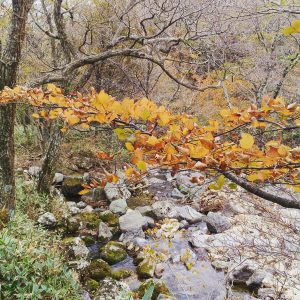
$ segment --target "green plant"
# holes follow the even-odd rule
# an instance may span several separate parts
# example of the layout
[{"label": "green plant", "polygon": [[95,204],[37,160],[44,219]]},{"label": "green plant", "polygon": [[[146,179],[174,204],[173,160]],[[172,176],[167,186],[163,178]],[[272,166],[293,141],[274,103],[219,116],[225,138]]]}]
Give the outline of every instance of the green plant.
[{"label": "green plant", "polygon": [[16,214],[13,220],[9,222],[7,227],[0,233],[0,299],[28,299],[32,300],[39,299],[45,299],[49,300],[56,299],[69,299],[73,300],[80,299],[79,292],[79,286],[72,273],[65,265],[59,251],[57,238],[49,235],[49,233],[43,229],[34,225],[34,223],[26,216],[22,214]]}]

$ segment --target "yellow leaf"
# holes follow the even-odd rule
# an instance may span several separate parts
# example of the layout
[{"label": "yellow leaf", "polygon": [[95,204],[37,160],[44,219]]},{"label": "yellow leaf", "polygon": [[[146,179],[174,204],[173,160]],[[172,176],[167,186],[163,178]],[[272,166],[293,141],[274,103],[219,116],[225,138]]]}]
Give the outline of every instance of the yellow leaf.
[{"label": "yellow leaf", "polygon": [[155,144],[159,143],[159,140],[154,136],[152,136],[148,139],[147,143],[152,146],[157,145]]},{"label": "yellow leaf", "polygon": [[127,142],[126,141],[125,146],[127,149],[127,150],[132,151],[134,151],[135,148],[134,147],[132,144],[133,143]]},{"label": "yellow leaf", "polygon": [[70,116],[67,118],[67,122],[71,125],[73,125],[77,124],[80,120],[80,118],[78,116],[74,115],[72,116]]},{"label": "yellow leaf", "polygon": [[134,172],[134,169],[130,167],[131,168],[127,168],[124,173],[125,173],[126,177],[130,177]]},{"label": "yellow leaf", "polygon": [[33,113],[32,116],[34,118],[40,118],[40,115],[36,113]]},{"label": "yellow leaf", "polygon": [[196,158],[201,158],[205,156],[209,153],[209,150],[201,145],[193,146],[194,145],[189,145],[190,149],[190,157],[193,158],[198,159]]},{"label": "yellow leaf", "polygon": [[159,113],[159,117],[160,121],[159,123],[164,126],[165,125],[167,125],[169,123],[170,119],[169,114],[166,112],[161,112],[163,113]]},{"label": "yellow leaf", "polygon": [[147,169],[147,164],[143,161],[138,161],[136,165],[137,165],[137,167],[140,171],[145,172]]},{"label": "yellow leaf", "polygon": [[90,190],[88,189],[84,189],[80,191],[79,194],[80,195],[84,195],[90,192]]},{"label": "yellow leaf", "polygon": [[247,133],[243,133],[245,134],[242,134],[242,139],[240,141],[240,146],[244,149],[248,149],[252,148],[253,144],[254,144],[254,140],[253,136]]},{"label": "yellow leaf", "polygon": [[59,94],[61,93],[61,89],[56,86],[56,85],[50,83],[48,84],[47,85],[47,89],[51,92],[55,93],[59,93]]}]

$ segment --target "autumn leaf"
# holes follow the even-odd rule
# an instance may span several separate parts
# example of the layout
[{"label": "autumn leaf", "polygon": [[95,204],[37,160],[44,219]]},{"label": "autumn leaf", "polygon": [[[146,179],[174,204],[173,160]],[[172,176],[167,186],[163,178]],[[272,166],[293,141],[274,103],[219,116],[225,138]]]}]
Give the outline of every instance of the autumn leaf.
[{"label": "autumn leaf", "polygon": [[253,136],[247,133],[243,133],[245,134],[242,134],[242,139],[240,141],[240,146],[244,149],[248,149],[252,148],[253,144],[254,144],[254,140]]},{"label": "autumn leaf", "polygon": [[138,161],[137,164],[136,163],[138,169],[143,172],[147,171],[147,163],[146,165],[145,161]]}]

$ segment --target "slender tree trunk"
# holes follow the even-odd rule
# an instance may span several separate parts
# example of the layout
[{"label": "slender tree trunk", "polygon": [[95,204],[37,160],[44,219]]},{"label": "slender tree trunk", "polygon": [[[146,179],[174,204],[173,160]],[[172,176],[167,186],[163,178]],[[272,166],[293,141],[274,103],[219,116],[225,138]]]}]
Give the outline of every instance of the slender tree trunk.
[{"label": "slender tree trunk", "polygon": [[[14,166],[14,128],[16,108],[15,104],[0,105],[0,209],[5,210],[10,214],[13,212],[15,205],[15,189]],[[25,35],[25,30],[28,14],[34,0],[12,0],[12,13],[10,30],[7,39],[6,45],[5,45],[1,54],[0,67],[0,91],[6,86],[12,87],[16,84],[18,67],[20,62],[22,45]]]}]

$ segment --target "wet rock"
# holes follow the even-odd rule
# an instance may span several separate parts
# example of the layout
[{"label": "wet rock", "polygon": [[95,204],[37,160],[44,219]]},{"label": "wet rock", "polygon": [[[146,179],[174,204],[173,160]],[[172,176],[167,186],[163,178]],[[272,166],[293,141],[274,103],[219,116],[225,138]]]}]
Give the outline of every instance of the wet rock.
[{"label": "wet rock", "polygon": [[86,268],[86,272],[88,277],[95,280],[100,280],[105,278],[106,277],[110,277],[111,275],[111,268],[109,264],[105,261],[101,259],[95,259],[97,260],[93,260],[90,265]]},{"label": "wet rock", "polygon": [[191,207],[187,205],[183,206],[177,206],[176,209],[177,213],[179,218],[187,221],[191,224],[196,223],[204,219],[205,215],[201,214]]},{"label": "wet rock", "polygon": [[99,216],[97,213],[91,212],[82,212],[80,215],[80,219],[84,226],[89,229],[94,229],[98,228],[100,221],[101,221]]},{"label": "wet rock", "polygon": [[124,232],[128,231],[137,230],[138,228],[142,228],[143,226],[147,225],[148,221],[147,220],[139,211],[128,209],[125,215],[121,216],[119,219],[119,221],[120,229]]},{"label": "wet rock", "polygon": [[64,175],[61,173],[55,173],[53,180],[53,182],[57,184],[62,183],[64,179]]},{"label": "wet rock", "polygon": [[105,242],[109,241],[112,237],[113,235],[110,229],[106,223],[102,222],[100,222],[98,229],[98,238],[100,242]]},{"label": "wet rock", "polygon": [[162,200],[164,201],[159,201],[154,203],[152,206],[152,212],[157,219],[172,218],[178,218],[178,212],[173,202],[168,200]]},{"label": "wet rock", "polygon": [[126,283],[117,281],[113,279],[106,279],[100,282],[100,286],[95,294],[94,300],[123,300],[126,295],[130,293],[130,289],[128,285]]},{"label": "wet rock", "polygon": [[115,200],[111,202],[109,208],[113,213],[117,213],[122,214],[126,213],[127,207],[127,203],[125,199],[117,199],[119,200]]},{"label": "wet rock", "polygon": [[115,271],[112,274],[112,278],[116,280],[120,280],[130,277],[133,273],[133,271],[126,269],[119,269]]},{"label": "wet rock", "polygon": [[139,278],[144,279],[146,279],[154,277],[154,273],[156,264],[153,260],[147,258],[138,264],[138,265],[136,270],[139,277]]},{"label": "wet rock", "polygon": [[209,212],[206,217],[205,220],[206,223],[208,228],[211,233],[220,233],[230,228],[231,226],[231,224],[228,218],[224,216],[219,212]]},{"label": "wet rock", "polygon": [[63,195],[67,197],[76,197],[76,198],[80,196],[79,193],[83,188],[82,186],[83,182],[82,177],[67,177],[69,178],[65,178],[62,185],[62,189],[61,190]]},{"label": "wet rock", "polygon": [[55,226],[57,222],[55,217],[52,213],[48,212],[45,213],[40,216],[39,217],[37,222],[42,225],[47,227],[51,227]]},{"label": "wet rock", "polygon": [[118,242],[110,241],[104,246],[100,249],[100,257],[111,265],[112,265],[124,260],[127,256],[127,251],[126,253],[125,247],[122,243]]},{"label": "wet rock", "polygon": [[141,299],[145,294],[146,292],[150,287],[150,286],[154,285],[154,289],[153,294],[151,299],[153,300],[157,300],[159,295],[162,294],[166,295],[170,295],[170,293],[165,283],[162,281],[158,279],[148,279],[141,284],[138,290],[138,295]]},{"label": "wet rock", "polygon": [[109,226],[114,227],[119,225],[119,221],[118,216],[111,212],[112,211],[106,210],[108,211],[101,212],[99,217],[100,217],[101,220],[109,225]]},{"label": "wet rock", "polygon": [[108,200],[111,201],[123,198],[124,199],[129,199],[131,195],[130,191],[128,190],[124,184],[121,184],[107,183],[105,187],[104,188],[104,192]]}]

